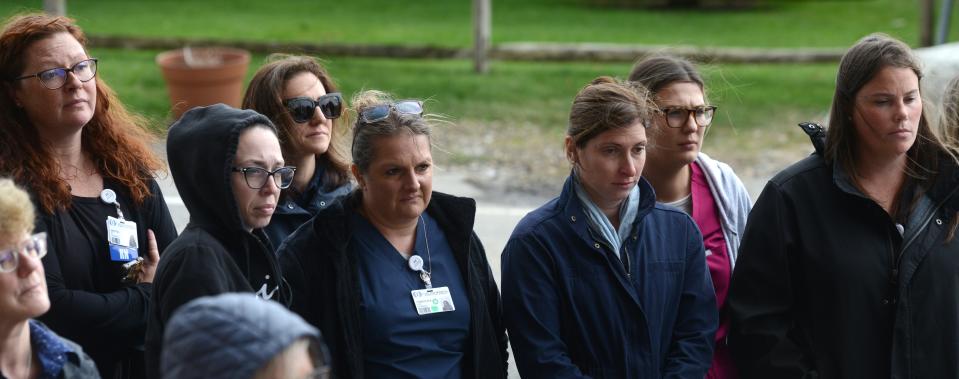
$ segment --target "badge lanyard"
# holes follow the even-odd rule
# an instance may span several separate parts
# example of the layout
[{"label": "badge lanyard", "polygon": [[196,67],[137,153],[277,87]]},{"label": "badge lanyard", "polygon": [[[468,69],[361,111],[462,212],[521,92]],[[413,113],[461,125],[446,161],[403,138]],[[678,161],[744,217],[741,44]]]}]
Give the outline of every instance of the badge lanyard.
[{"label": "badge lanyard", "polygon": [[431,277],[432,269],[431,255],[430,250],[427,232],[426,233],[425,221],[421,214],[420,219],[424,236],[424,240],[426,243],[426,249],[428,256],[428,266],[429,270],[424,270],[424,263],[421,256],[414,254],[409,258],[408,263],[409,268],[415,272],[419,272],[420,279],[424,282],[426,289],[432,289]]},{"label": "badge lanyard", "polygon": [[432,265],[431,255],[428,236],[425,221],[421,214],[420,219],[422,227],[427,254],[427,260],[428,270],[424,270],[424,263],[422,257],[414,254],[408,260],[408,265],[411,270],[418,273],[425,286],[425,289],[420,289],[412,290],[411,293],[415,309],[420,316],[438,313],[455,311],[455,306],[448,286],[433,288],[431,281]]}]

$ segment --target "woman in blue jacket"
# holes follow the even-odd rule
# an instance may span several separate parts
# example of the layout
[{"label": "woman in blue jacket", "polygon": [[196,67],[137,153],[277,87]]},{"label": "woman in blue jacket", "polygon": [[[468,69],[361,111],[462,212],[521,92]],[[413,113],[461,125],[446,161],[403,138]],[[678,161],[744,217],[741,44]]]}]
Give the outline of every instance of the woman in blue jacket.
[{"label": "woman in blue jacket", "polygon": [[341,146],[342,134],[336,122],[346,105],[332,78],[314,57],[277,54],[269,57],[267,64],[260,68],[251,80],[243,101],[243,108],[255,110],[271,119],[278,129],[284,160],[297,169],[291,187],[282,191],[279,203],[268,226],[263,229],[275,249],[298,227],[340,197],[345,196],[351,189],[345,148]]},{"label": "woman in blue jacket", "polygon": [[646,126],[653,108],[641,91],[607,78],[598,78],[582,90],[573,101],[565,146],[573,169],[559,197],[527,215],[516,227],[502,255],[502,288],[505,320],[519,371],[525,377],[564,377],[652,378],[659,377],[702,378],[709,367],[718,317],[700,232],[689,216],[677,210],[656,205],[654,189],[640,176],[645,162]]}]

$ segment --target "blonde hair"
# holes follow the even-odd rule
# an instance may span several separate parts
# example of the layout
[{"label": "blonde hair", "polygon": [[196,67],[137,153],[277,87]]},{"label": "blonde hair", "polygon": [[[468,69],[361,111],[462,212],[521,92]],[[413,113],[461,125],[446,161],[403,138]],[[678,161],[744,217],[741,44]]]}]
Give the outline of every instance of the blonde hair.
[{"label": "blonde hair", "polygon": [[2,178],[0,181],[0,241],[18,241],[24,233],[28,234],[32,232],[35,220],[35,212],[27,192],[16,186],[12,179]]},{"label": "blonde hair", "polygon": [[310,349],[311,341],[305,338],[301,338],[288,346],[283,350],[275,355],[266,365],[261,368],[253,375],[251,379],[296,379],[297,373],[292,369],[297,366],[297,360],[303,357],[311,357],[311,362],[315,368],[317,363],[313,361]]}]

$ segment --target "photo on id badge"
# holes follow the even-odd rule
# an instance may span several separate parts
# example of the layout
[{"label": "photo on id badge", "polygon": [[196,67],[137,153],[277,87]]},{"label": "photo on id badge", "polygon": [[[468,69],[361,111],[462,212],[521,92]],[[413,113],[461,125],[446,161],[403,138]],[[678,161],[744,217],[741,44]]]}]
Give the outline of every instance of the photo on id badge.
[{"label": "photo on id badge", "polygon": [[138,257],[138,249],[136,223],[132,221],[128,221],[112,217],[108,217],[107,222],[107,227],[110,255],[112,261],[125,262],[132,261]]}]

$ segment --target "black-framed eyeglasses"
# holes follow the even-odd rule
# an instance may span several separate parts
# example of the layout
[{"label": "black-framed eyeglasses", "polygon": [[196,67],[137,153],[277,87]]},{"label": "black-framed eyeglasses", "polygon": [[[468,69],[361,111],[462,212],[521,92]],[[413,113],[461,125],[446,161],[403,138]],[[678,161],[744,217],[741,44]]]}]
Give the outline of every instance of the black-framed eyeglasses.
[{"label": "black-framed eyeglasses", "polygon": [[87,82],[95,77],[97,70],[97,65],[98,59],[94,58],[90,58],[76,63],[71,68],[55,68],[41,71],[35,74],[22,76],[13,80],[21,80],[36,77],[44,87],[51,90],[55,90],[60,88],[67,82],[67,74],[71,72],[82,82]]},{"label": "black-framed eyeglasses", "polygon": [[679,107],[665,107],[660,109],[667,122],[667,126],[674,128],[682,128],[692,114],[696,124],[700,127],[708,127],[711,123],[715,112],[717,108],[716,106],[700,106],[691,108]]},{"label": "black-framed eyeglasses", "polygon": [[47,252],[47,234],[44,232],[31,235],[28,239],[21,242],[12,248],[0,251],[0,272],[4,273],[13,272],[19,265],[21,255],[25,257],[33,257],[39,259],[44,257]]},{"label": "black-framed eyeglasses", "polygon": [[384,120],[389,117],[390,112],[394,111],[400,114],[415,115],[422,115],[423,111],[423,105],[422,101],[416,100],[402,100],[389,104],[381,104],[366,108],[359,113],[359,121],[363,123],[372,123]]},{"label": "black-framed eyeglasses", "polygon": [[343,98],[341,93],[334,92],[321,96],[315,100],[308,97],[297,97],[284,100],[283,103],[294,121],[298,123],[305,123],[314,117],[317,108],[319,108],[326,119],[335,119],[341,116],[343,105]]},{"label": "black-framed eyeglasses", "polygon": [[273,177],[274,181],[278,188],[285,189],[291,185],[296,168],[291,166],[284,166],[271,171],[258,167],[232,167],[232,172],[238,172],[243,173],[245,181],[249,188],[257,190],[262,189],[267,183],[270,177]]}]

